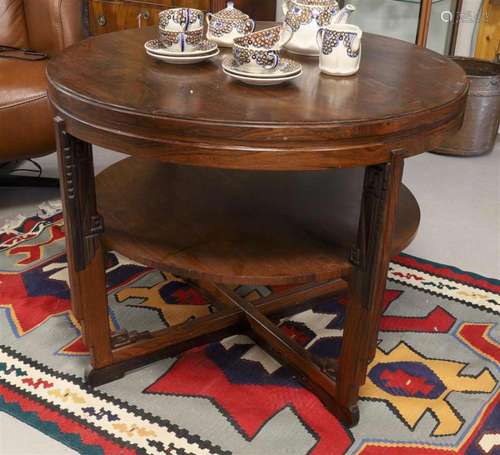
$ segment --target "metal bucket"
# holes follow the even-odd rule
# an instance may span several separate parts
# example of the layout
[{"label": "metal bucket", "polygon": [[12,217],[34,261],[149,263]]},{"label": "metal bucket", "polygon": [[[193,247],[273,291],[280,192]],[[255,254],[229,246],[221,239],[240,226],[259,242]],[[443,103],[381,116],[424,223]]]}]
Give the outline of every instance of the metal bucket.
[{"label": "metal bucket", "polygon": [[451,59],[461,66],[467,74],[470,84],[470,88],[463,125],[458,132],[448,137],[434,152],[450,155],[467,156],[475,156],[487,153],[493,149],[500,122],[500,64],[487,61],[469,58],[453,57]]}]

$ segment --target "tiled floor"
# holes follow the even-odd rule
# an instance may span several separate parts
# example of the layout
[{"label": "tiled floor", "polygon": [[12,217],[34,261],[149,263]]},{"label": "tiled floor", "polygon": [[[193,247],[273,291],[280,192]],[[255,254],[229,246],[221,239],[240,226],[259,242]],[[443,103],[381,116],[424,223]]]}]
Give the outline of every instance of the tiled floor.
[{"label": "tiled floor", "polygon": [[[475,158],[457,158],[426,154],[407,160],[404,181],[411,188],[420,204],[422,212],[422,221],[418,235],[406,252],[420,257],[448,264],[491,277],[500,277],[500,138],[493,152],[486,156]],[[71,450],[10,417],[0,413],[0,454],[7,455],[21,454],[26,455],[56,455],[73,453]],[[57,190],[23,189],[0,189],[0,226],[8,219],[20,214],[31,215],[34,206],[44,201],[57,198]],[[121,159],[123,155],[95,148],[95,164],[98,171]],[[39,160],[48,176],[57,176],[55,155],[51,155]]]}]

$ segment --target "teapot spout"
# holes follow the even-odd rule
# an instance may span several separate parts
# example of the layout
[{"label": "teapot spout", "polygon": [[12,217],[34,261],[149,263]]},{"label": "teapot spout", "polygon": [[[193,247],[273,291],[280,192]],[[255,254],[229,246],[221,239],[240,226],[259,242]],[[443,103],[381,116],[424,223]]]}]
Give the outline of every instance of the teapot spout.
[{"label": "teapot spout", "polygon": [[334,16],[333,21],[334,24],[345,24],[347,21],[350,15],[355,11],[356,11],[356,7],[352,4],[348,4],[343,8]]}]

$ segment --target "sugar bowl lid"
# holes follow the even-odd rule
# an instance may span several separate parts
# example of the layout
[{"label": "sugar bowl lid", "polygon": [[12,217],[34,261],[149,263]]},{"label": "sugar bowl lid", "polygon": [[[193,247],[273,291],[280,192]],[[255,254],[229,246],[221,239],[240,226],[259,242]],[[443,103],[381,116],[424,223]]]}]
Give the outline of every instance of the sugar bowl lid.
[{"label": "sugar bowl lid", "polygon": [[225,8],[221,10],[213,15],[216,18],[224,20],[246,20],[250,17],[241,11],[234,7],[234,1],[228,1]]}]

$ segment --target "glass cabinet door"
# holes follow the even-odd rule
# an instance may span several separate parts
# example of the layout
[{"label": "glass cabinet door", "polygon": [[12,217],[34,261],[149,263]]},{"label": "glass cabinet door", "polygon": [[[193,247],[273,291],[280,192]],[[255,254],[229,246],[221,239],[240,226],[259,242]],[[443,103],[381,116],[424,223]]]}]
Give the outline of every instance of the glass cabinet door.
[{"label": "glass cabinet door", "polygon": [[[420,0],[338,0],[340,4],[350,3],[356,6],[358,10],[350,17],[350,22],[360,26],[364,31],[392,37],[415,43],[416,38],[420,11]],[[448,54],[450,51],[453,26],[457,4],[461,0],[433,0],[427,47],[441,53]],[[277,19],[282,20],[281,4],[283,0],[277,0]]]},{"label": "glass cabinet door", "polygon": [[[420,0],[348,0],[358,8],[351,18],[352,23],[359,25],[364,31],[397,38],[411,42],[415,42],[417,33],[420,8]],[[427,47],[438,52],[445,54],[449,53],[451,42],[451,37],[455,10],[458,0],[433,0]]]}]

